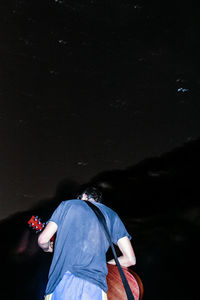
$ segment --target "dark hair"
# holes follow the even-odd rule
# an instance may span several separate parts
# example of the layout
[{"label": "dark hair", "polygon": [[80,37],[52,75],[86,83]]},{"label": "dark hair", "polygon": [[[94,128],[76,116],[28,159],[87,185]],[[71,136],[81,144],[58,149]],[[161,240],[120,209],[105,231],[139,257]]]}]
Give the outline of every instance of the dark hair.
[{"label": "dark hair", "polygon": [[101,204],[102,200],[102,194],[100,190],[95,187],[87,187],[87,188],[83,190],[83,191],[79,196],[78,198],[81,199],[82,195],[85,194],[86,194],[88,199],[93,199],[97,202],[100,202]]}]

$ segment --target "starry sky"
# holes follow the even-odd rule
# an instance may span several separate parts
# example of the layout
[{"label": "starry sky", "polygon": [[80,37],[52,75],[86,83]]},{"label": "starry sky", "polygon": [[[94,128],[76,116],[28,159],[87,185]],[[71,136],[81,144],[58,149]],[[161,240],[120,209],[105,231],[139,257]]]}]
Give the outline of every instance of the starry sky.
[{"label": "starry sky", "polygon": [[81,7],[76,0],[73,4],[69,1],[10,1],[1,1],[0,7],[1,25],[0,34],[0,157],[1,203],[0,220],[11,214],[28,209],[41,201],[54,195],[58,184],[64,179],[70,179],[80,184],[85,183],[102,171],[125,169],[147,158],[158,156],[199,137],[200,129],[199,111],[200,78],[198,73],[199,23],[195,7],[186,6],[178,0],[172,3],[161,4],[157,1],[122,1],[115,6],[112,1],[103,6],[103,2],[93,1],[93,5],[87,0]]}]

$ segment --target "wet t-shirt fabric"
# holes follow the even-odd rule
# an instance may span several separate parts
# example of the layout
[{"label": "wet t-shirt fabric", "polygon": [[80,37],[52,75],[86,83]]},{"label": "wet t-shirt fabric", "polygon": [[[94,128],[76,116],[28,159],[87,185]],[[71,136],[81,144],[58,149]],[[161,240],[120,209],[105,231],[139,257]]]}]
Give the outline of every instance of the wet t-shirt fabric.
[{"label": "wet t-shirt fabric", "polygon": [[[54,222],[58,225],[56,240],[55,239],[54,253],[49,273],[48,281],[45,294],[51,294],[62,279],[63,275],[68,271],[72,273],[73,275],[88,281],[98,286],[107,293],[107,285],[106,278],[107,272],[106,255],[109,245],[103,229],[96,216],[89,206],[82,200],[75,199],[61,202],[61,203],[54,212],[49,221]],[[93,202],[101,211],[106,219],[107,224],[113,243],[116,244],[119,239],[126,236],[131,238],[117,213],[102,203]]]}]

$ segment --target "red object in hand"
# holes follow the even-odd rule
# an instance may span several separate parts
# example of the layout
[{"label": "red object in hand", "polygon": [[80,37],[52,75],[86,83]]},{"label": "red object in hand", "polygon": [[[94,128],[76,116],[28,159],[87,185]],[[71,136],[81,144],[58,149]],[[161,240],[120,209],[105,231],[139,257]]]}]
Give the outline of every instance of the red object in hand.
[{"label": "red object in hand", "polygon": [[39,217],[32,216],[30,220],[28,222],[29,226],[31,227],[38,232],[42,231],[42,230],[45,226],[45,224],[40,221],[41,220],[37,218]]},{"label": "red object in hand", "polygon": [[[42,231],[46,225],[46,223],[42,223],[38,217],[39,216],[34,216],[34,214],[28,222],[29,226],[37,232],[35,233],[38,233]],[[55,235],[51,238],[51,242],[54,242],[55,240]]]}]

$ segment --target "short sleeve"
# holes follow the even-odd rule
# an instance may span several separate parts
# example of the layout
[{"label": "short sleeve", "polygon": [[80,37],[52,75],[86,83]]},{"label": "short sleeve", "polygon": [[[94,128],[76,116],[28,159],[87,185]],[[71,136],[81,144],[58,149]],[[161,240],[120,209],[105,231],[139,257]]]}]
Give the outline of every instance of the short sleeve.
[{"label": "short sleeve", "polygon": [[126,236],[131,240],[131,236],[130,235],[127,231],[124,224],[123,223],[117,214],[116,214],[113,226],[112,233],[112,240],[114,244],[117,244],[118,240]]},{"label": "short sleeve", "polygon": [[57,207],[48,221],[49,222],[51,221],[55,223],[59,226],[60,222],[61,222],[61,218],[63,214],[64,202],[61,202],[59,206]]}]

